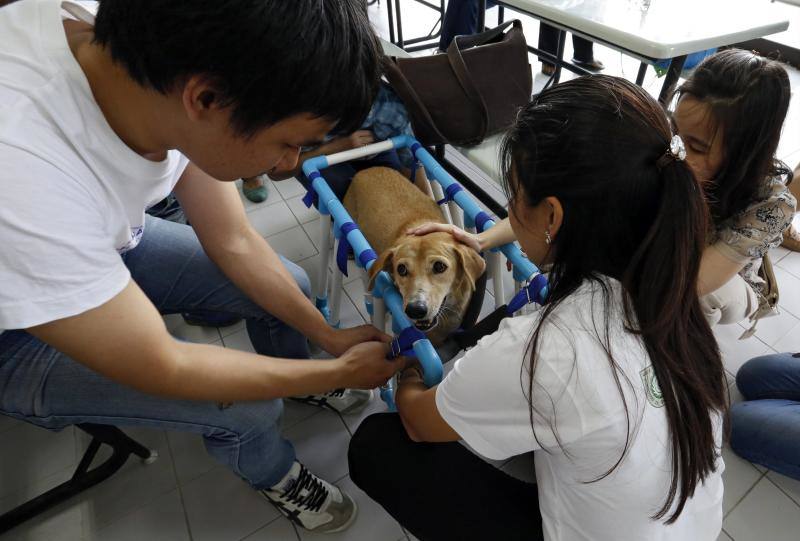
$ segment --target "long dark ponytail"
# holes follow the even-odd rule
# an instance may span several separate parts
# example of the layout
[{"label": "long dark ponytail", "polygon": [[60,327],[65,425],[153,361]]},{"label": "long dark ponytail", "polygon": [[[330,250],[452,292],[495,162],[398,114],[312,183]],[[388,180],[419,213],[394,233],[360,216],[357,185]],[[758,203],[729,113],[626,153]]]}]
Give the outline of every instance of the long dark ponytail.
[{"label": "long dark ponytail", "polygon": [[[532,425],[536,412],[533,402],[537,349],[543,325],[558,306],[587,280],[597,281],[604,293],[607,316],[612,302],[605,275],[622,282],[624,314],[627,330],[641,335],[662,393],[669,428],[672,457],[672,480],[664,504],[652,517],[661,520],[674,508],[666,523],[674,523],[698,485],[715,469],[718,453],[712,416],[715,411],[724,412],[727,407],[724,371],[716,341],[701,310],[697,293],[697,280],[708,216],[702,189],[686,165],[667,154],[672,136],[665,112],[646,92],[625,80],[606,76],[590,76],[569,81],[543,92],[521,111],[501,150],[504,176],[511,198],[520,198],[533,207],[547,196],[557,197],[563,207],[564,219],[551,248],[550,296],[529,344],[530,358],[526,382]],[[627,380],[612,356],[607,317],[604,333],[597,330],[623,401],[623,379]],[[630,416],[628,412],[628,439],[617,462],[594,481],[609,475],[623,461],[630,443]]]}]

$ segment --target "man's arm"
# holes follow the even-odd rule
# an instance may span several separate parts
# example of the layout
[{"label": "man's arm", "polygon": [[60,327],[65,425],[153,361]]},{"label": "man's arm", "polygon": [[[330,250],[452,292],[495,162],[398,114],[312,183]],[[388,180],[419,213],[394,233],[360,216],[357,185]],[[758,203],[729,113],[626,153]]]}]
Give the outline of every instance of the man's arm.
[{"label": "man's arm", "polygon": [[299,331],[315,343],[334,355],[339,355],[355,344],[370,340],[386,340],[386,336],[370,325],[337,331],[329,326],[322,315],[304,295],[273,249],[250,225],[234,184],[220,182],[206,174],[193,164],[189,164],[176,187],[175,192],[205,251],[214,263],[251,299],[268,312]]},{"label": "man's arm", "polygon": [[394,363],[386,361],[386,345],[377,342],[362,344],[338,359],[317,361],[280,359],[214,346],[179,342],[169,335],[160,315],[138,286],[132,280],[119,294],[103,305],[83,313],[28,329],[30,333],[98,373],[146,393],[185,399],[225,402],[260,400],[319,393],[335,388],[348,387],[372,388],[385,382],[395,371]]}]

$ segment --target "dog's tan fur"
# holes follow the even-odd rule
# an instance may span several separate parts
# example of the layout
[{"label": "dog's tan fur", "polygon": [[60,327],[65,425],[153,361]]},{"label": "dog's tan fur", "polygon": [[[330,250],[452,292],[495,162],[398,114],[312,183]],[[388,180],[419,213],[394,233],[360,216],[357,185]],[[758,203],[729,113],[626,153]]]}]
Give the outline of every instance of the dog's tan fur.
[{"label": "dog's tan fur", "polygon": [[[379,256],[370,271],[370,283],[381,269],[391,274],[404,300],[404,308],[413,300],[424,299],[428,307],[427,319],[434,319],[438,316],[438,323],[427,333],[434,345],[441,343],[449,334],[458,328],[475,287],[475,282],[485,269],[485,262],[476,252],[453,239],[449,233],[433,233],[423,236],[410,236],[405,233],[408,229],[427,222],[444,222],[440,208],[435,202],[395,170],[384,167],[372,167],[356,174],[344,199],[344,205]],[[446,270],[437,274],[433,268],[436,262],[444,263]],[[397,270],[402,263],[409,272],[402,277]]]}]

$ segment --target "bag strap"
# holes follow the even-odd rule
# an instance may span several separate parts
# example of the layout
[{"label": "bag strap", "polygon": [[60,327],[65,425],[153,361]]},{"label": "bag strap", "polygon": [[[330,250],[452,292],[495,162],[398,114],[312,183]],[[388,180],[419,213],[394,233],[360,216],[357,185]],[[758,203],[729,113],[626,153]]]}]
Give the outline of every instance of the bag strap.
[{"label": "bag strap", "polygon": [[447,50],[447,55],[452,69],[463,90],[472,103],[476,110],[480,112],[482,125],[479,131],[479,140],[483,140],[488,132],[489,122],[489,112],[485,100],[476,86],[462,55],[462,49],[467,49],[471,47],[485,44],[502,35],[506,29],[513,25],[513,28],[521,31],[522,26],[520,20],[512,20],[490,30],[475,35],[457,36],[453,39]]},{"label": "bag strap", "polygon": [[447,50],[447,55],[452,69],[460,85],[473,106],[481,114],[481,126],[479,129],[479,141],[484,139],[488,130],[489,122],[489,114],[487,106],[484,100],[476,86],[471,76],[461,53],[459,37],[456,37],[451,43]]},{"label": "bag strap", "polygon": [[439,130],[426,107],[406,78],[402,71],[396,63],[397,57],[392,57],[384,56],[382,61],[385,73],[391,84],[393,89],[407,108],[421,115],[430,128],[438,139],[444,142],[450,141]]}]

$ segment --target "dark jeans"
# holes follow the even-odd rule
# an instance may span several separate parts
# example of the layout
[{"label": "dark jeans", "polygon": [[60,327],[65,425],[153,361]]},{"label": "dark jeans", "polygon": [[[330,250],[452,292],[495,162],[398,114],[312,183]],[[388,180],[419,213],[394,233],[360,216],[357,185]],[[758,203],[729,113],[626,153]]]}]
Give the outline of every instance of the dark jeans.
[{"label": "dark jeans", "polygon": [[[538,48],[556,55],[558,43],[559,31],[557,28],[541,23],[540,26]],[[572,35],[574,54],[573,59],[583,62],[589,62],[593,60],[593,43],[581,37]]]},{"label": "dark jeans", "polygon": [[[479,4],[478,0],[449,0],[442,24],[439,49],[445,51],[454,37],[460,35],[470,35],[479,31],[478,24]],[[540,23],[539,49],[555,54],[557,50],[558,38],[558,29],[545,24]],[[574,59],[586,62],[593,60],[593,43],[583,38],[573,35]],[[486,1],[487,10],[496,4],[490,0]]]},{"label": "dark jeans", "polygon": [[788,353],[761,356],[753,359],[744,364],[737,374],[736,383],[746,400],[733,406],[731,410],[731,448],[741,457],[787,476],[800,480],[800,358]]},{"label": "dark jeans", "polygon": [[363,421],[352,438],[348,455],[351,480],[357,485],[421,541],[440,540],[452,541],[521,540],[543,540],[541,516],[539,511],[537,486],[514,478],[479,458],[459,443],[417,443],[410,440],[397,413],[374,414]]}]

